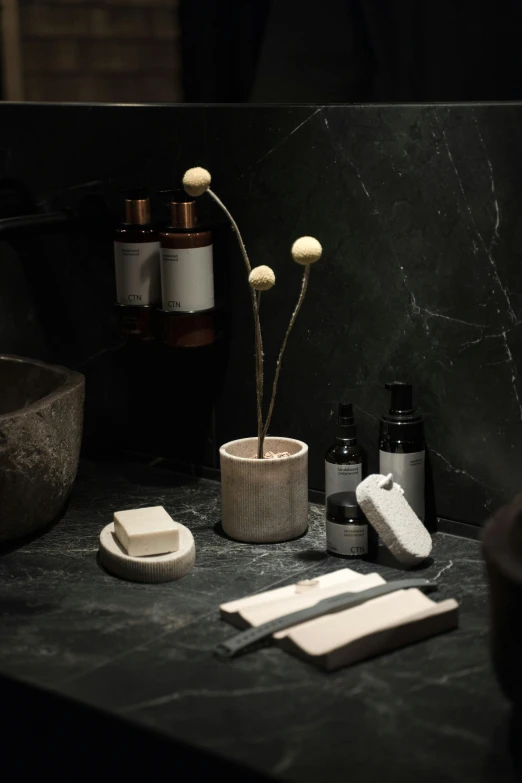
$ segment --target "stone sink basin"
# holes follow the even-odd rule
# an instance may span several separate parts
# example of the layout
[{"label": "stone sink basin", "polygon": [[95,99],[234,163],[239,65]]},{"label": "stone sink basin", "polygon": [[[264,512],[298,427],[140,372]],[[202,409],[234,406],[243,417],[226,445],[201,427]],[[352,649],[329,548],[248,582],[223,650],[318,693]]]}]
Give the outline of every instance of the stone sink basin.
[{"label": "stone sink basin", "polygon": [[0,542],[18,538],[34,532],[50,523],[62,509],[72,487],[77,471],[83,424],[84,376],[68,369],[21,357],[0,355]]}]

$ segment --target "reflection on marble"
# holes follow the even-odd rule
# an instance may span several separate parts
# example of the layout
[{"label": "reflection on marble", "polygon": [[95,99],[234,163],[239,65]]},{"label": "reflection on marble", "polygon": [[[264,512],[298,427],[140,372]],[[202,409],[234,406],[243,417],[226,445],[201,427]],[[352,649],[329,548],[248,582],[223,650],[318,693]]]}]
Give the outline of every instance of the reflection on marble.
[{"label": "reflection on marble", "polygon": [[[520,104],[474,105],[206,107],[160,106],[3,106],[0,133],[0,174],[26,184],[39,208],[75,207],[83,195],[98,192],[115,211],[120,201],[119,189],[132,178],[148,183],[153,191],[179,180],[186,167],[201,163],[211,170],[215,189],[233,211],[255,264],[269,263],[275,270],[278,284],[263,299],[267,382],[299,288],[299,272],[287,253],[296,235],[314,234],[324,243],[324,257],[312,270],[309,293],[288,346],[272,432],[305,440],[310,445],[310,486],[323,489],[323,453],[333,438],[335,405],[341,398],[354,400],[361,440],[375,469],[378,419],[389,403],[382,385],[390,379],[410,379],[414,383],[417,406],[425,413],[438,515],[479,525],[495,507],[520,490],[519,466],[522,455],[522,391],[519,374],[522,351],[521,195]],[[13,274],[0,291],[5,318],[0,325],[3,347],[81,368],[87,375],[86,443],[91,453],[122,448],[165,456],[187,463],[217,467],[217,448],[224,441],[253,434],[255,424],[251,315],[242,259],[215,206],[202,198],[202,217],[218,230],[216,273],[227,314],[224,338],[214,350],[188,356],[152,349],[122,351],[112,326],[114,293],[111,237],[89,227],[67,236],[27,237],[0,244],[0,256]],[[39,128],[39,144],[34,146],[34,127]]]},{"label": "reflection on marble", "polygon": [[[432,780],[463,782],[510,780],[506,749],[508,711],[492,674],[489,661],[487,588],[479,543],[442,534],[435,535],[433,558],[419,571],[440,583],[439,598],[455,597],[461,605],[460,629],[329,675],[272,647],[226,662],[212,657],[213,647],[234,631],[218,618],[219,603],[346,566],[346,561],[326,555],[322,507],[310,506],[310,533],[296,541],[273,545],[249,545],[227,540],[220,532],[219,485],[209,481],[194,481],[136,464],[121,466],[85,463],[82,467],[70,506],[61,521],[45,535],[0,556],[0,578],[4,587],[0,599],[0,673],[27,680],[183,741],[202,747],[284,780],[346,780],[347,768],[356,782],[397,779],[405,783]],[[197,548],[195,569],[179,583],[143,585],[122,582],[104,572],[96,562],[97,536],[116,508],[163,504],[171,515],[193,530]],[[348,564],[363,574],[377,569],[387,580],[400,576],[391,559],[381,555],[380,564],[357,562]]]}]

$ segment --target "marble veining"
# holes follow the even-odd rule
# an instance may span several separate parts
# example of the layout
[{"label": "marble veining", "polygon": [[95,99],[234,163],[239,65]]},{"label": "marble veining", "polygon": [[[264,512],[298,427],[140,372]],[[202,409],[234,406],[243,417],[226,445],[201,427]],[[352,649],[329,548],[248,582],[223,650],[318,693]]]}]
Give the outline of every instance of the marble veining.
[{"label": "marble veining", "polygon": [[[435,535],[433,557],[417,571],[440,582],[439,598],[455,597],[461,605],[460,629],[330,675],[270,647],[226,663],[212,656],[214,646],[234,631],[218,617],[218,605],[227,600],[344,567],[347,562],[325,554],[324,508],[311,505],[309,533],[298,540],[274,545],[249,545],[227,540],[220,531],[219,485],[209,481],[191,480],[144,464],[83,463],[70,504],[61,520],[44,535],[10,550],[3,548],[0,558],[0,673],[15,676],[171,736],[246,764],[250,768],[287,781],[346,780],[347,770],[355,783],[379,780],[467,782],[513,780],[506,748],[509,712],[494,679],[489,663],[487,587],[479,542],[441,534]],[[115,509],[162,503],[170,514],[192,530],[197,550],[195,569],[180,582],[161,585],[124,583],[102,571],[96,560],[97,537]],[[363,574],[376,570],[389,580],[404,574],[383,551],[377,564],[354,562],[349,565]]]},{"label": "marble veining", "polygon": [[[312,271],[310,288],[287,350],[273,421],[273,434],[301,439],[309,444],[310,487],[324,489],[324,453],[334,436],[336,403],[343,398],[354,401],[361,442],[375,471],[379,419],[388,402],[382,385],[391,379],[411,379],[417,404],[425,415],[437,515],[479,526],[493,510],[520,491],[519,463],[522,457],[522,275],[520,266],[522,161],[519,134],[522,104],[494,104],[314,106],[97,106],[3,105],[0,129],[0,174],[28,188],[33,204],[49,210],[78,207],[84,195],[99,195],[115,216],[121,209],[121,188],[129,184],[129,175],[148,184],[153,192],[173,185],[190,165],[203,164],[212,172],[214,187],[237,219],[253,262],[273,266],[278,282],[262,306],[268,379],[299,287],[299,276],[287,253],[292,241],[301,234],[315,234],[323,244],[324,256]],[[243,263],[232,235],[211,203],[201,199],[201,216],[215,230],[217,296],[224,303],[222,338],[211,350],[183,355],[156,347],[122,346],[115,323],[112,235],[91,223],[68,235],[26,236],[0,243],[5,280],[0,292],[2,348],[80,369],[87,375],[85,446],[89,455],[113,454],[125,449],[170,458],[192,471],[198,466],[218,469],[218,448],[224,441],[253,435],[255,424],[251,315]],[[33,145],[33,127],[39,127],[39,145]],[[142,139],[138,156],[134,141]]]}]

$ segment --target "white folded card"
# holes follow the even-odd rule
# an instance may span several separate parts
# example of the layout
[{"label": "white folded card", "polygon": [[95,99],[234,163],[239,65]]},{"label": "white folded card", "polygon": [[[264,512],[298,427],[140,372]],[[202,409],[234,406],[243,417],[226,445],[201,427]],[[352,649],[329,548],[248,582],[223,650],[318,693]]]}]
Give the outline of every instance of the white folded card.
[{"label": "white folded card", "polygon": [[[311,620],[273,634],[274,642],[289,652],[329,671],[389,651],[454,628],[458,626],[458,603],[452,599],[436,603],[415,587],[378,597],[358,606]],[[359,592],[385,583],[384,579],[376,573],[363,576],[349,569],[342,569],[307,583],[299,583],[223,604],[220,608],[222,618],[239,628],[256,627],[271,620],[314,605],[320,600],[346,591]]]},{"label": "white folded card", "polygon": [[[339,592],[349,589],[346,583],[361,579],[361,575],[347,568],[346,568],[320,576],[313,580],[306,580],[269,591],[249,596],[220,605],[221,618],[242,629],[250,627],[251,623],[244,614],[245,610],[262,604],[276,604],[280,601],[320,589],[339,586]],[[285,611],[276,616],[289,613]],[[321,593],[321,598],[326,596]]]}]

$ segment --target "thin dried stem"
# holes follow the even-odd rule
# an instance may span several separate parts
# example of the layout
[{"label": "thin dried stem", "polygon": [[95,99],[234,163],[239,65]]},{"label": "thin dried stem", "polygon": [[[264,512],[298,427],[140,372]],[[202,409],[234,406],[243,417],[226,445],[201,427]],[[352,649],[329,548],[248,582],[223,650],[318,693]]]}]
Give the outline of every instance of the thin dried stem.
[{"label": "thin dried stem", "polygon": [[[263,421],[262,412],[263,390],[263,369],[264,361],[262,337],[259,314],[261,292],[257,292],[250,288],[251,292],[255,331],[256,375],[257,426],[258,442],[258,458],[263,460]],[[252,268],[248,256],[245,245],[238,227],[233,217],[224,204],[212,190],[208,189],[208,193],[223,211],[229,220],[236,235],[245,264],[248,276]]]},{"label": "thin dried stem", "polygon": [[306,293],[310,271],[310,266],[309,264],[304,267],[301,289],[297,304],[292,315],[278,356],[272,390],[272,394],[268,413],[262,435],[260,448],[262,448],[264,440],[268,432],[273,412],[279,377],[283,357],[289,337],[303,302]]},{"label": "thin dried stem", "polygon": [[257,392],[258,406],[258,459],[264,459],[262,431],[263,433],[263,416],[262,411],[263,405],[264,383],[264,353],[262,333],[260,317],[261,291],[256,291],[256,302],[257,306],[256,321],[256,351],[258,358],[259,376]]},{"label": "thin dried stem", "polygon": [[[264,383],[264,351],[260,317],[261,291],[256,291],[256,303],[257,307],[256,318],[256,352],[258,355],[258,361],[260,377],[259,404],[259,408],[261,423],[262,424],[263,389]],[[262,431],[262,426],[259,434],[260,435]]]},{"label": "thin dried stem", "polygon": [[237,225],[233,217],[224,204],[214,192],[210,188],[206,191],[222,209],[228,218],[237,237],[240,248],[244,259],[248,274],[251,272],[251,266],[241,234]]},{"label": "thin dried stem", "polygon": [[262,410],[263,384],[263,348],[259,312],[261,295],[260,291],[256,292],[251,288],[254,312],[255,328],[256,377],[257,420],[258,438],[258,459],[263,459],[262,440],[263,427]]}]

